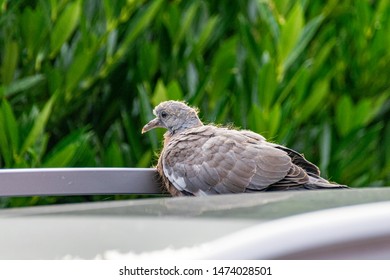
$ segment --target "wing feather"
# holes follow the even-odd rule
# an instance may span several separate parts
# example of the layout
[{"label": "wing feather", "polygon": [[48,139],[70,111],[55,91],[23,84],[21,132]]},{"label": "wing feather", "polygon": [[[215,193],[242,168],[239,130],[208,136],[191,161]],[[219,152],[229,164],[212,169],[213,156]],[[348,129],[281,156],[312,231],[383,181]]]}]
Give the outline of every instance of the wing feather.
[{"label": "wing feather", "polygon": [[289,173],[292,167],[291,157],[285,151],[266,144],[262,137],[252,132],[231,130],[209,126],[198,128],[190,129],[180,135],[173,137],[164,149],[164,157],[162,161],[164,174],[175,187],[181,191],[195,195],[200,192],[209,194],[218,193],[229,193],[244,192],[246,188],[254,190],[263,190],[279,181],[284,184],[283,180],[288,174],[294,178],[296,172]]}]

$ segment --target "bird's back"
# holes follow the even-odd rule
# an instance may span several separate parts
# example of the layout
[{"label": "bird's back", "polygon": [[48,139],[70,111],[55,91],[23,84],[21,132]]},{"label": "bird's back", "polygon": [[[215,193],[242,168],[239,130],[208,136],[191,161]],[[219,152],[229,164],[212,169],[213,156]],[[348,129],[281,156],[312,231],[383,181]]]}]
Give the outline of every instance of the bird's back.
[{"label": "bird's back", "polygon": [[160,157],[158,167],[160,174],[164,177],[169,189],[174,188],[177,193],[197,195],[228,193],[298,189],[313,189],[318,182],[318,188],[341,187],[331,184],[320,176],[318,168],[298,153],[285,147],[268,142],[261,136],[250,131],[242,130],[235,130],[208,125],[189,129],[170,137],[166,143]]}]

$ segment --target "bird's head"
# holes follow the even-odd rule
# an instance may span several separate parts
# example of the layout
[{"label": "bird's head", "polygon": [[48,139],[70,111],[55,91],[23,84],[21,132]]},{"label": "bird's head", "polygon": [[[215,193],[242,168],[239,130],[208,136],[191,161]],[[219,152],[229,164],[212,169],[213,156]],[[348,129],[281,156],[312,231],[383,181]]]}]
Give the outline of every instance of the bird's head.
[{"label": "bird's head", "polygon": [[152,120],[148,123],[142,128],[142,134],[150,130],[158,127],[165,128],[173,135],[173,134],[181,132],[189,128],[197,127],[203,125],[199,118],[197,114],[197,110],[187,105],[183,102],[175,101],[164,101],[154,108],[153,112],[156,118]]}]

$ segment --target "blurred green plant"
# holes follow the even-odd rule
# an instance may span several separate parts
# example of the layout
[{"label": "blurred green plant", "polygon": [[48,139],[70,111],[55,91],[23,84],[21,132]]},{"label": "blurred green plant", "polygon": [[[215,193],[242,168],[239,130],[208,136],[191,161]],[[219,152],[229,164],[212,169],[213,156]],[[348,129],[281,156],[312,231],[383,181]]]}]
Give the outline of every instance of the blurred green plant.
[{"label": "blurred green plant", "polygon": [[324,174],[334,180],[354,187],[390,185],[390,59],[390,4],[387,0],[307,1],[257,0],[231,1],[228,6],[224,1],[197,1],[55,0],[17,1],[0,0],[0,167],[127,166],[147,167],[155,163],[154,153],[159,149],[163,131],[154,131],[146,136],[140,135],[140,129],[152,116],[152,107],[167,99],[185,100],[201,109],[202,118],[206,121],[229,124],[259,132],[269,139],[304,152],[306,157],[318,164]]}]

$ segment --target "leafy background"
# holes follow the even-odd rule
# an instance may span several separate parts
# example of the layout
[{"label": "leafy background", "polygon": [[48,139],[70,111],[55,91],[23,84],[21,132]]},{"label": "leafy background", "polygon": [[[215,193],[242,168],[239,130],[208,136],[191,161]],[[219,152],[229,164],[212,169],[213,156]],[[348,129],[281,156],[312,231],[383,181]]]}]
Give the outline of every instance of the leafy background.
[{"label": "leafy background", "polygon": [[[271,140],[303,152],[308,159],[319,165],[323,175],[335,181],[355,187],[390,185],[390,18],[390,4],[388,0],[302,1],[269,0],[209,1],[75,0],[0,0],[0,168],[111,166],[148,167],[156,162],[155,152],[160,148],[163,131],[154,131],[145,135],[140,134],[141,127],[152,117],[151,109],[161,101],[170,99],[185,100],[201,109],[203,121],[227,124],[256,131]],[[35,198],[1,198],[0,205],[4,207],[78,201],[85,198]]]}]

